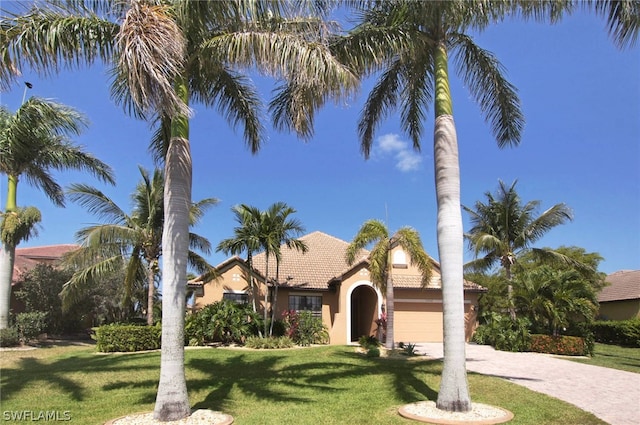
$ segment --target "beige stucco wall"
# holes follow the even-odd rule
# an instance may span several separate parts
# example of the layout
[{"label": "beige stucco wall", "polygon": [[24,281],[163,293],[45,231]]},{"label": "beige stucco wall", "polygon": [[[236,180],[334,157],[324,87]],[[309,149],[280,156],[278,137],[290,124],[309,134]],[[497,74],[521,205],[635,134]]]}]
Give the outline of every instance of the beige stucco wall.
[{"label": "beige stucco wall", "polygon": [[640,317],[640,300],[630,300],[610,302],[600,302],[599,316],[607,320],[626,320]]},{"label": "beige stucco wall", "polygon": [[[197,310],[207,305],[215,302],[221,300],[225,292],[233,292],[244,291],[248,292],[247,283],[241,265],[235,265],[222,272],[220,279],[208,282],[203,285],[203,296],[195,298],[193,309]],[[264,302],[264,284],[257,288],[257,307],[261,312]]]}]

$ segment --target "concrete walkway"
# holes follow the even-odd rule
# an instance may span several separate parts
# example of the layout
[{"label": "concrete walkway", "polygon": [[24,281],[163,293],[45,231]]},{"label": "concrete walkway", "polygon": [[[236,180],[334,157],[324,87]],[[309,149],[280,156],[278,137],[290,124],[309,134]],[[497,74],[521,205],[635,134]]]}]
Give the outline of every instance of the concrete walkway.
[{"label": "concrete walkway", "polygon": [[[567,402],[593,414],[611,425],[640,425],[640,374],[578,363],[545,354],[531,353],[516,353],[497,351],[491,347],[473,344],[466,344],[467,370],[487,375],[496,376]],[[416,343],[416,351],[434,358],[443,358],[443,343]]]}]

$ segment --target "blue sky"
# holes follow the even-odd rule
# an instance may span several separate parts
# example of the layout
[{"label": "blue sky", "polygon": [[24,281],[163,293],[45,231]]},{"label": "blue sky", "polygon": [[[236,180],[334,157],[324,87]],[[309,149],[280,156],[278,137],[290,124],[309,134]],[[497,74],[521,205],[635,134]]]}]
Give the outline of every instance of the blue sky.
[{"label": "blue sky", "polygon": [[[517,86],[527,121],[521,146],[500,150],[465,88],[456,77],[452,78],[455,117],[460,148],[462,205],[472,206],[476,200],[484,200],[484,192],[496,190],[499,179],[509,183],[518,178],[517,190],[524,201],[541,200],[541,211],[562,201],[574,210],[574,221],[551,230],[536,246],[575,245],[605,257],[599,270],[609,273],[622,269],[640,269],[640,46],[619,51],[607,35],[603,19],[579,13],[554,26],[531,23],[502,23],[475,37],[477,44],[495,53],[507,70],[508,79]],[[314,138],[307,144],[288,134],[269,130],[269,140],[257,155],[251,155],[244,145],[240,127],[234,131],[215,111],[197,107],[190,127],[194,168],[193,200],[218,197],[221,204],[209,211],[196,231],[215,244],[232,235],[234,223],[230,207],[245,202],[263,209],[280,200],[295,208],[308,232],[319,230],[350,242],[363,222],[373,218],[387,221],[391,230],[410,225],[420,232],[427,252],[437,259],[435,198],[432,145],[433,113],[429,112],[420,153],[415,153],[400,128],[397,115],[392,115],[380,126],[371,158],[366,162],[360,153],[356,129],[363,98],[373,82],[365,81],[359,96],[344,104],[326,106],[317,117]],[[90,118],[91,126],[77,141],[114,168],[118,185],[112,188],[80,173],[57,173],[59,183],[87,182],[103,190],[129,212],[129,196],[139,179],[138,165],[153,168],[147,148],[151,132],[147,124],[130,118],[109,98],[108,78],[103,67],[94,66],[43,79],[24,69],[24,79],[34,85],[27,95],[51,98],[80,110]],[[98,220],[69,201],[65,209],[53,206],[46,197],[22,181],[18,190],[18,205],[36,205],[44,214],[39,236],[20,246],[34,246],[74,242],[75,231]],[[24,85],[18,84],[10,92],[2,93],[1,103],[14,112],[21,103]],[[0,180],[0,202],[5,205],[6,177]],[[266,97],[271,89],[263,78],[255,78]],[[208,257],[214,265],[226,258],[222,253],[213,253]]]}]

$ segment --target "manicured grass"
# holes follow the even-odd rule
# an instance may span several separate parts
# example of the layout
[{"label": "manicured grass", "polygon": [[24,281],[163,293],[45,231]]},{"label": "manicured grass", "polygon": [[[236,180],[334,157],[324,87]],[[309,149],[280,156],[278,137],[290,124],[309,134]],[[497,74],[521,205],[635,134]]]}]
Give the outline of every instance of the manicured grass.
[{"label": "manicured grass", "polygon": [[[234,416],[236,424],[319,424],[408,424],[412,422],[399,416],[396,411],[401,405],[427,399],[436,400],[442,366],[441,362],[424,358],[367,358],[355,352],[354,347],[328,346],[286,350],[196,349],[186,351],[186,366],[188,385],[192,407],[219,410]],[[0,354],[2,411],[68,411],[74,424],[100,424],[107,420],[130,413],[149,411],[153,409],[159,372],[159,352],[97,355],[92,347],[68,346]],[[560,423],[565,424],[605,424],[599,419],[568,404],[497,378],[469,374],[469,381],[473,401],[500,406],[514,412],[515,418],[510,424]]]},{"label": "manicured grass", "polygon": [[640,348],[632,348],[596,343],[594,351],[594,356],[589,358],[575,358],[567,357],[567,359],[582,363],[627,371],[636,373],[640,373]]}]

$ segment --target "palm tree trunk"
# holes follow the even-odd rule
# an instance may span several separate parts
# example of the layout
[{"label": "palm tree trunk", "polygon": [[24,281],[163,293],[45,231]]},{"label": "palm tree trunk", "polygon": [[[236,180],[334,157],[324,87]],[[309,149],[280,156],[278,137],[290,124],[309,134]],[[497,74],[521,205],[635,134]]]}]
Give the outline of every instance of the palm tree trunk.
[{"label": "palm tree trunk", "polygon": [[265,284],[264,305],[264,309],[263,313],[264,321],[264,332],[265,338],[268,334],[267,324],[268,316],[268,312],[267,307],[269,287],[268,286],[269,259],[268,253],[265,253],[265,264],[266,262],[265,269]]},{"label": "palm tree trunk", "polygon": [[386,313],[387,317],[386,326],[386,334],[385,347],[390,350],[394,348],[394,296],[393,283],[390,273],[387,278],[385,295],[386,299]]},{"label": "palm tree trunk", "polygon": [[147,303],[147,312],[146,317],[147,321],[147,325],[152,326],[154,321],[154,316],[153,312],[155,287],[154,285],[155,279],[154,266],[155,268],[154,260],[153,260],[149,262],[148,261],[147,270],[148,298]]},{"label": "palm tree trunk", "polygon": [[[164,208],[165,214],[162,245],[163,259],[162,334],[160,376],[154,413],[154,418],[163,421],[178,420],[191,415],[186,385],[184,362],[184,328],[187,261],[189,245],[189,214],[191,201],[192,163],[189,142],[189,121],[187,117],[179,117],[172,120],[171,129],[171,138],[165,162]],[[187,104],[188,98],[188,90],[185,80],[179,80],[176,85],[177,92]]]},{"label": "palm tree trunk", "polygon": [[273,329],[275,318],[276,311],[277,307],[277,301],[279,281],[279,261],[280,260],[276,259],[276,275],[275,282],[274,295],[272,303],[272,308],[270,325],[269,330],[269,337],[273,337]]},{"label": "palm tree trunk", "polygon": [[252,305],[253,312],[256,313],[257,311],[256,302],[257,304],[256,295],[257,295],[255,285],[253,274],[253,266],[252,253],[248,251],[247,260],[247,264],[249,269],[248,273],[249,273],[249,289],[251,293]]},{"label": "palm tree trunk", "polygon": [[441,42],[437,49],[435,61],[435,87],[436,91],[435,108],[436,115],[434,131],[434,153],[436,193],[438,207],[437,224],[437,239],[441,268],[444,323],[444,364],[440,389],[437,400],[437,407],[442,410],[466,412],[471,409],[466,370],[463,269],[463,234],[460,197],[460,174],[456,131],[452,111],[452,105],[448,77],[447,54],[445,43]]},{"label": "palm tree trunk", "polygon": [[507,295],[508,309],[510,317],[514,322],[516,319],[516,314],[513,297],[513,286],[511,270],[511,266],[508,263],[504,265],[505,269],[505,274],[507,281]]},{"label": "palm tree trunk", "polygon": [[0,251],[0,330],[5,329],[9,327],[10,299],[12,287],[11,285],[13,273],[13,269],[15,258],[15,246],[4,243],[3,242]]},{"label": "palm tree trunk", "polygon": [[[15,253],[16,247],[14,243],[7,243],[4,241],[0,241],[1,245],[0,252],[0,329],[5,329],[9,327],[10,302],[12,287],[13,269],[15,261]],[[9,175],[7,189],[7,195],[4,214],[12,213],[17,210],[17,186],[18,180],[15,176]],[[0,224],[4,224],[4,217]]]}]

